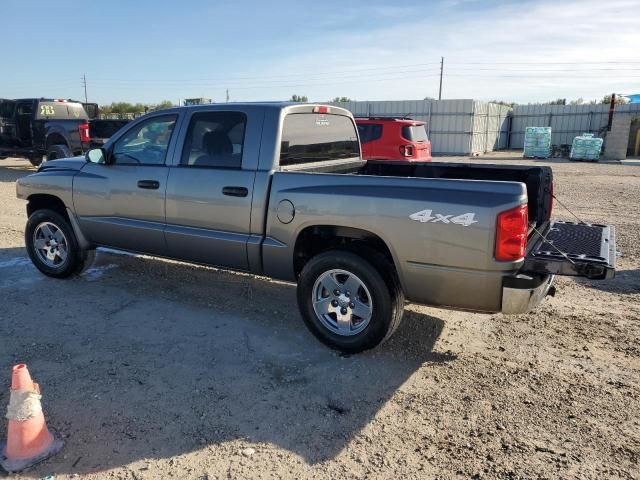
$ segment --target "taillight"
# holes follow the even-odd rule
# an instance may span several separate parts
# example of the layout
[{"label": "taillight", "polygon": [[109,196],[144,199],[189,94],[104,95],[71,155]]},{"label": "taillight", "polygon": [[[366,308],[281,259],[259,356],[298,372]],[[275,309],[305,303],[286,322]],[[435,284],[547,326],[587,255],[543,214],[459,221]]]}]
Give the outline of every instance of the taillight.
[{"label": "taillight", "polygon": [[553,209],[554,195],[554,186],[553,181],[551,181],[550,190],[550,202],[548,219],[551,219]]},{"label": "taillight", "polygon": [[317,113],[326,114],[330,112],[330,110],[328,106],[317,106],[313,108],[313,113]]},{"label": "taillight", "polygon": [[406,157],[410,157],[413,156],[414,151],[414,147],[411,145],[401,145],[400,148],[400,154]]},{"label": "taillight", "polygon": [[497,218],[495,254],[496,260],[503,261],[513,261],[522,259],[525,255],[527,242],[528,230],[528,210],[527,205],[522,205],[499,214]]},{"label": "taillight", "polygon": [[89,125],[88,123],[84,123],[79,125],[78,130],[79,128],[80,140],[82,142],[89,142],[90,140]]}]

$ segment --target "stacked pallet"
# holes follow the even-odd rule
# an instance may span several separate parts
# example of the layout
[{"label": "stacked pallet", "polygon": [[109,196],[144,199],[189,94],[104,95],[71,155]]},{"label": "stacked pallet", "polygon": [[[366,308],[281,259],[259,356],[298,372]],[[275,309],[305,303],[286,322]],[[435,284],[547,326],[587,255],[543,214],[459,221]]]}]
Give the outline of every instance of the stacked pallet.
[{"label": "stacked pallet", "polygon": [[570,159],[575,160],[599,160],[603,143],[603,139],[601,138],[594,137],[594,135],[589,133],[584,133],[583,135],[575,137],[573,140],[570,155]]},{"label": "stacked pallet", "polygon": [[551,136],[552,132],[551,127],[525,127],[524,146],[524,157],[533,158],[548,158],[551,154]]}]

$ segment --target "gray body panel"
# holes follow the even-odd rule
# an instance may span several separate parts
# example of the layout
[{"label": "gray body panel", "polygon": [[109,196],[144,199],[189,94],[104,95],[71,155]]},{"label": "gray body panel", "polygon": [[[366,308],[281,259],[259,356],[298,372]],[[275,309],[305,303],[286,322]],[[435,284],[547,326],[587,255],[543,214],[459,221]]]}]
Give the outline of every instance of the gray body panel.
[{"label": "gray body panel", "polygon": [[[526,201],[525,186],[519,183],[428,179],[278,172],[273,177],[266,235],[275,242],[267,242],[263,248],[264,271],[267,275],[294,281],[292,250],[300,231],[315,225],[332,225],[356,228],[373,233],[384,241],[392,254],[405,295],[411,301],[485,311],[500,311],[502,277],[517,270],[519,262],[496,262],[493,257],[496,215],[500,212]],[[467,226],[439,223],[423,223],[411,220],[408,216],[426,208],[453,215],[474,213],[477,223]],[[295,219],[287,225],[280,222],[275,213],[278,203],[285,199],[291,201],[295,208]]]},{"label": "gray body panel", "polygon": [[[163,232],[165,221],[164,194],[169,169],[165,166],[147,166],[113,165],[107,166],[88,163],[74,180],[74,205],[79,224],[87,239],[96,244],[162,255],[168,254]],[[136,182],[143,179],[154,180],[160,182],[160,188],[156,190],[139,189]]]},{"label": "gray body panel", "polygon": [[[488,312],[501,311],[503,279],[516,273],[523,262],[497,262],[494,258],[496,216],[500,212],[528,202],[525,184],[516,182],[390,177],[332,173],[326,174],[284,170],[279,167],[280,141],[284,117],[291,112],[310,113],[314,105],[266,104],[219,104],[166,110],[158,114],[176,113],[179,117],[170,143],[165,166],[123,166],[102,164],[51,162],[38,173],[18,180],[18,197],[27,199],[35,193],[58,196],[71,212],[85,237],[92,243],[258,273],[295,282],[294,249],[298,235],[307,228],[320,225],[356,228],[380,237],[391,253],[406,297],[415,302]],[[189,120],[195,111],[244,111],[247,121],[241,169],[180,167],[180,158]],[[409,215],[428,208],[444,215],[474,214],[476,222],[468,226],[443,222],[423,223],[410,219]],[[292,221],[283,224],[276,212],[282,200],[288,200],[295,207]],[[225,196],[221,190],[226,186],[244,187],[249,191],[246,197]],[[141,179],[151,179],[160,182],[158,190],[140,190],[135,186]],[[119,132],[104,146],[106,150],[133,125],[150,116],[144,116]],[[331,107],[333,113],[351,117],[347,110]]]}]

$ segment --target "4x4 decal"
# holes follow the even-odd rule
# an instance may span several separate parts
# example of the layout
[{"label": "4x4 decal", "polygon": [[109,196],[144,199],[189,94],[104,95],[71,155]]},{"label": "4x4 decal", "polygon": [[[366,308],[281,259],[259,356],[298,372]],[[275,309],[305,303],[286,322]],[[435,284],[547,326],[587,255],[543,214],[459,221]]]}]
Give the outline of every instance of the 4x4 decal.
[{"label": "4x4 decal", "polygon": [[409,215],[410,219],[424,223],[428,222],[435,223],[454,224],[466,227],[478,222],[475,218],[475,213],[470,212],[455,216],[453,215],[447,215],[435,213],[430,209],[426,209]]}]

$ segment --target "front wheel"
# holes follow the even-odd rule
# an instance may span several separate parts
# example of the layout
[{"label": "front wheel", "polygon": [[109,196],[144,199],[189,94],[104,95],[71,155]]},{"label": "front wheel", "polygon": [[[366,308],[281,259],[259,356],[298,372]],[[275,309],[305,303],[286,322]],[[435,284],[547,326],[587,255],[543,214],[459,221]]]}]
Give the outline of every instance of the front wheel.
[{"label": "front wheel", "polygon": [[28,255],[35,266],[45,275],[57,278],[64,278],[81,272],[89,263],[92,257],[88,252],[80,249],[74,231],[66,218],[54,210],[41,209],[36,211],[29,217],[25,232],[25,241]]},{"label": "front wheel", "polygon": [[380,262],[371,263],[360,256],[350,252],[341,250],[331,250],[318,255],[310,260],[303,269],[298,280],[297,297],[300,310],[307,327],[321,341],[330,347],[346,353],[356,353],[375,347],[390,337],[399,324],[403,313],[404,298],[390,267],[384,268]]}]

